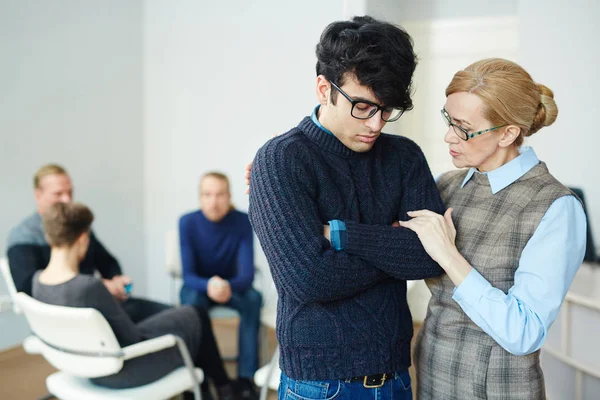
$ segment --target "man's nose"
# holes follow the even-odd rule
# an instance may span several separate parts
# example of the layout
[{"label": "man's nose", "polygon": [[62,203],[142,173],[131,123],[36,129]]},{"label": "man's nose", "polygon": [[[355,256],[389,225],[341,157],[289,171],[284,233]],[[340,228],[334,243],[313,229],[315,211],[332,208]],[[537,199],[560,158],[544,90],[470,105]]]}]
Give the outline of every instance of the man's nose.
[{"label": "man's nose", "polygon": [[381,116],[381,110],[377,112],[377,113],[367,120],[366,125],[373,132],[379,133],[383,128],[386,123],[387,122],[383,120]]},{"label": "man's nose", "polygon": [[67,193],[60,195],[60,202],[65,203],[70,203],[72,200],[72,195]]}]

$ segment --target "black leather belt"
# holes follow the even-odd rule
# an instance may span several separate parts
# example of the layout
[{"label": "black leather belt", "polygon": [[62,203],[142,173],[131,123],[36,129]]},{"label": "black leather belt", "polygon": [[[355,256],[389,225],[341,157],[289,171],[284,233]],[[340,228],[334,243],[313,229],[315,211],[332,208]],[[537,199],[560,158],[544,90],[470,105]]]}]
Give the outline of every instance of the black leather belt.
[{"label": "black leather belt", "polygon": [[365,388],[378,388],[383,386],[386,380],[394,379],[394,372],[388,373],[377,374],[366,376],[351,377],[349,381],[352,383],[357,382],[362,382]]}]

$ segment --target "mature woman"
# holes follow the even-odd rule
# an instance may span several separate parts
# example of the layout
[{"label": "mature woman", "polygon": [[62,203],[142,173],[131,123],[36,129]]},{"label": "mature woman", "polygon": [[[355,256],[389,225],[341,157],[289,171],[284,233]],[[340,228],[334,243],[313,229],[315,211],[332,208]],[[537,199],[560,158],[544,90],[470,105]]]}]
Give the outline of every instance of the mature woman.
[{"label": "mature woman", "polygon": [[[58,203],[50,208],[42,217],[46,235],[51,248],[51,257],[48,266],[42,271],[37,272],[33,280],[33,296],[40,301],[56,305],[76,307],[90,307],[99,310],[112,328],[119,343],[123,347],[151,338],[167,334],[175,334],[184,340],[197,367],[202,368],[207,376],[211,378],[216,387],[220,399],[234,399],[231,383],[223,367],[208,316],[205,311],[188,306],[167,310],[135,324],[115,301],[113,297],[99,279],[79,273],[79,264],[85,255],[89,244],[89,232],[93,217],[91,211],[84,205],[77,203]],[[114,388],[128,388],[146,384],[160,378],[184,363],[176,347],[162,351],[126,361],[121,371],[115,375],[92,379],[96,384]],[[211,397],[204,386],[205,399]]]},{"label": "mature woman", "polygon": [[487,59],[475,63],[456,73],[446,90],[447,99],[441,115],[448,127],[445,137],[454,165],[462,169],[446,173],[436,182],[448,210],[444,216],[425,210],[410,212],[411,219],[399,224],[416,232],[429,255],[447,272],[442,277],[426,280],[432,294],[425,320],[417,341],[415,352],[419,400],[438,399],[545,399],[544,380],[539,359],[539,350],[558,312],[585,252],[586,223],[582,206],[572,192],[553,177],[531,148],[521,147],[524,138],[553,123],[558,113],[551,89],[534,82],[528,73],[515,63],[501,59]]}]

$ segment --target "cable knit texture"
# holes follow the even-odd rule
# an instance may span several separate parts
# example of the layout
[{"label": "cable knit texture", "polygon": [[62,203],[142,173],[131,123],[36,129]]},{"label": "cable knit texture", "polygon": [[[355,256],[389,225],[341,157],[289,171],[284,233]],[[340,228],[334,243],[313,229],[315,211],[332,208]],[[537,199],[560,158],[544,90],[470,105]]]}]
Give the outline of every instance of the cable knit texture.
[{"label": "cable knit texture", "polygon": [[[307,117],[296,128],[267,142],[258,152],[253,163],[251,181],[249,217],[268,260],[278,293],[277,334],[281,350],[280,368],[291,378],[310,380],[334,379],[404,370],[410,366],[410,342],[412,335],[412,321],[406,298],[406,280],[439,276],[443,271],[425,252],[416,235],[408,229],[390,227],[395,220],[407,218],[406,212],[426,208],[442,214],[443,205],[426,161],[418,146],[404,137],[382,134],[369,152],[357,153],[343,145],[335,136],[325,133]],[[347,230],[346,250],[336,252],[323,235],[323,226],[333,219],[345,221]]]}]

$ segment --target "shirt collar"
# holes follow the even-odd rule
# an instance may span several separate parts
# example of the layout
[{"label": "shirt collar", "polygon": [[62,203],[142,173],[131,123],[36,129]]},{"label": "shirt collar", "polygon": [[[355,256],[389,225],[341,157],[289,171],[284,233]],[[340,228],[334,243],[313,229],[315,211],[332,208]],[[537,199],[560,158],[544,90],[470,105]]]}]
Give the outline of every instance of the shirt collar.
[{"label": "shirt collar", "polygon": [[[533,149],[529,147],[524,146],[519,148],[519,156],[498,168],[492,171],[481,173],[487,175],[493,195],[495,194],[508,186],[524,175],[536,165],[540,162]],[[473,167],[469,169],[469,170],[462,183],[461,188],[465,186],[475,173],[482,174]]]},{"label": "shirt collar", "polygon": [[317,116],[319,108],[320,108],[320,104],[316,106],[311,116],[312,121],[322,130],[327,133],[333,135],[333,133],[323,126],[318,120]]}]

